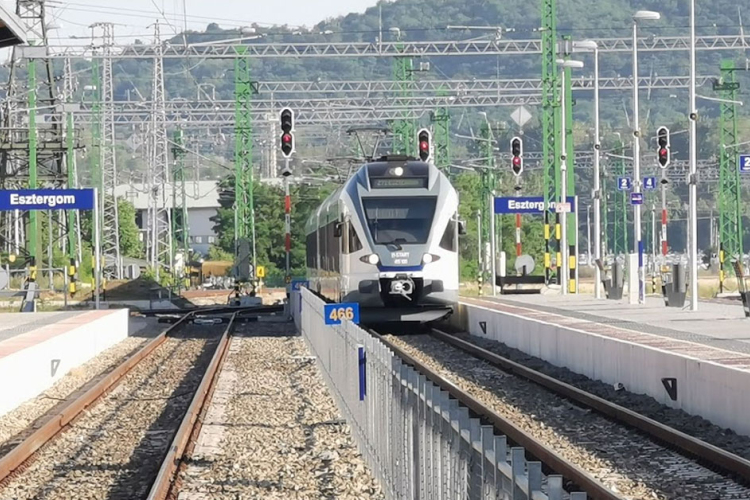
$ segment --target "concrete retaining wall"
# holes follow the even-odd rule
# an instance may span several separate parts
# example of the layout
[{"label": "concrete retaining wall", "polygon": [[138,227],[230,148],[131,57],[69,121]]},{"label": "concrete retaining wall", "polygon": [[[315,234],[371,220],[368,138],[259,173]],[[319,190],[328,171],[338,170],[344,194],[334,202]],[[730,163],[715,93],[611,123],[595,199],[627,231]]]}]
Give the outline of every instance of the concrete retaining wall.
[{"label": "concrete retaining wall", "polygon": [[[456,324],[473,335],[498,341],[557,366],[568,368],[574,372],[609,384],[622,383],[628,391],[651,396],[661,403],[705,418],[720,426],[729,428],[741,434],[750,435],[750,398],[747,394],[750,383],[750,372],[635,343],[603,336],[509,313],[472,305],[462,304],[459,313],[453,317]],[[677,382],[677,401],[671,400],[662,382],[662,378],[675,378]],[[485,322],[486,332],[481,327]]]},{"label": "concrete retaining wall", "polygon": [[[124,339],[128,336],[129,313],[127,309],[87,312],[72,318],[65,319],[58,324],[45,326],[47,339],[36,343],[32,340],[34,336],[43,334],[41,329],[10,339],[21,347],[27,340],[29,345],[0,359],[0,415],[5,414],[27,400],[37,396],[73,369],[85,363],[98,354]],[[54,328],[59,328],[59,333],[52,335]]]}]

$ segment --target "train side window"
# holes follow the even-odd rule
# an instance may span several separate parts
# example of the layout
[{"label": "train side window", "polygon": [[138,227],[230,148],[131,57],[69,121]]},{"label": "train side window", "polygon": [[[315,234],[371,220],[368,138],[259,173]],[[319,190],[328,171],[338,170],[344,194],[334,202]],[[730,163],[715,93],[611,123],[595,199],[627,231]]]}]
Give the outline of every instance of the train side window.
[{"label": "train side window", "polygon": [[328,259],[327,261],[328,252],[326,236],[325,227],[318,228],[320,247],[321,269],[328,271]]},{"label": "train side window", "polygon": [[351,222],[347,222],[348,230],[348,237],[349,235],[348,242],[349,246],[348,247],[350,253],[353,253],[362,250],[363,246],[354,227]]},{"label": "train side window", "polygon": [[317,233],[313,232],[307,235],[307,267],[313,269],[317,267],[316,263],[317,257]]},{"label": "train side window", "polygon": [[457,250],[456,226],[455,222],[452,218],[448,223],[445,231],[441,239],[439,246],[444,249],[452,252],[456,252]]}]

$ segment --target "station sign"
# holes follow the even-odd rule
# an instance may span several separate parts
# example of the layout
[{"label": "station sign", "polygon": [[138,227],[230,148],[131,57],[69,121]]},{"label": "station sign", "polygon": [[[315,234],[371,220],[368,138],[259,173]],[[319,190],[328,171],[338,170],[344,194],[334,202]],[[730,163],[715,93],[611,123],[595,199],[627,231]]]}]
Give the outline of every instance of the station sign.
[{"label": "station sign", "polygon": [[[543,197],[494,197],[494,210],[495,214],[544,214],[545,201]],[[568,212],[575,212],[576,208],[575,197],[568,197],[564,206],[569,206]],[[555,212],[557,203],[553,201],[549,203],[549,211]]]},{"label": "station sign", "polygon": [[17,210],[27,211],[48,210],[94,210],[94,189],[38,189],[36,190],[0,190],[0,210],[4,211]]},{"label": "station sign", "polygon": [[653,177],[644,177],[643,180],[643,189],[646,190],[655,190],[657,186],[657,181],[656,177],[651,176]]},{"label": "station sign", "polygon": [[742,173],[750,173],[750,155],[739,155],[739,160],[738,164],[739,172]]},{"label": "station sign", "polygon": [[302,287],[309,288],[309,281],[307,280],[293,280],[291,284],[291,290],[295,292],[300,292],[300,291]]},{"label": "station sign", "polygon": [[340,325],[345,320],[355,324],[359,324],[360,318],[359,303],[341,303],[339,304],[328,304],[324,305],[324,317],[326,325]]},{"label": "station sign", "polygon": [[628,177],[618,177],[617,182],[617,187],[619,191],[628,191],[632,189],[632,178]]},{"label": "station sign", "polygon": [[643,197],[643,193],[637,192],[633,192],[635,193],[631,193],[631,205],[642,205],[643,203],[644,198]]}]

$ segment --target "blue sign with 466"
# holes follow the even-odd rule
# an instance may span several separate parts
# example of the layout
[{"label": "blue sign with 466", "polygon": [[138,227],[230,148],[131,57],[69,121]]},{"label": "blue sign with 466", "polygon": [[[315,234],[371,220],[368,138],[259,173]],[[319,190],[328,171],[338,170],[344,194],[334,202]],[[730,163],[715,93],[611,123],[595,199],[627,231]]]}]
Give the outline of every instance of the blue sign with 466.
[{"label": "blue sign with 466", "polygon": [[344,319],[354,324],[358,324],[360,320],[359,303],[341,303],[339,304],[328,304],[324,305],[324,317],[326,325],[340,325]]}]

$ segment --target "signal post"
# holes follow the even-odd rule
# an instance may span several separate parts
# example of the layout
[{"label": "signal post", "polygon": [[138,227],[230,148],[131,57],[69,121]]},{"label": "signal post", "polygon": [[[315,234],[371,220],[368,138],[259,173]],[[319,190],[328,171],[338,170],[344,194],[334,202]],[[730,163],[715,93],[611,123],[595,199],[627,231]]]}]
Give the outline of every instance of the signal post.
[{"label": "signal post", "polygon": [[285,166],[282,172],[284,182],[285,198],[285,250],[286,254],[285,277],[285,282],[287,285],[287,296],[289,299],[289,286],[291,283],[291,263],[290,259],[291,253],[291,203],[289,181],[289,177],[293,174],[290,165],[290,160],[295,151],[294,124],[294,111],[288,108],[284,108],[280,114],[281,126],[282,134],[280,140],[281,152],[285,159]]}]

